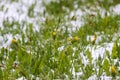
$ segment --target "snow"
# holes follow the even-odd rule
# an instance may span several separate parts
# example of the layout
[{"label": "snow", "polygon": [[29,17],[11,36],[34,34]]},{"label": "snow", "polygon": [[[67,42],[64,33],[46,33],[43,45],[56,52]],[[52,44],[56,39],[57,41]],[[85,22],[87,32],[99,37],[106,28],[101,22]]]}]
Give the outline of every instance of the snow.
[{"label": "snow", "polygon": [[26,77],[21,77],[15,80],[28,80],[24,78]]},{"label": "snow", "polygon": [[[106,50],[110,52],[110,54],[111,54],[113,46],[114,43],[104,43],[106,44],[102,47],[100,46],[96,46],[91,49],[93,60],[97,59],[99,57],[99,55],[102,59],[105,55]],[[107,47],[104,47],[105,46]],[[91,47],[90,46],[90,48],[91,48]],[[96,49],[95,50],[95,48],[96,48]]]},{"label": "snow", "polygon": [[[2,24],[4,20],[4,19],[9,18],[11,22],[12,21],[12,17],[13,18],[18,21],[20,22],[24,21],[28,21],[29,23],[35,21],[33,22],[38,21],[40,20],[43,21],[46,19],[43,17],[40,18],[42,19],[38,19],[36,16],[35,19],[31,18],[30,19],[27,15],[28,9],[31,4],[35,2],[35,0],[19,0],[19,3],[13,2],[15,3],[10,3],[9,1],[7,2],[3,0],[2,2],[1,0],[0,6],[3,5],[4,5],[4,10],[2,11],[0,11],[0,28],[4,28]],[[105,47],[98,46],[92,47],[88,45],[87,47],[92,53],[93,60],[97,59],[99,56],[104,57],[106,49],[107,50],[110,52],[112,51],[113,43],[105,43],[106,47]],[[74,21],[70,21],[65,24],[70,25],[72,26],[72,30],[74,30],[75,32],[76,28],[82,27],[80,26],[84,25],[84,21],[81,20],[82,16],[84,16],[84,13],[79,9],[76,10],[71,12],[70,13],[69,17],[71,18],[72,16],[76,16],[77,19]],[[9,47],[11,43],[11,41],[13,38],[13,37],[10,33],[3,36],[0,36],[0,48],[5,47]],[[38,2],[35,8],[35,12],[39,12],[40,14],[44,14],[43,13],[45,9],[42,5],[42,4],[41,0],[38,0]],[[115,7],[111,7],[111,11],[112,9],[114,13],[119,14],[120,14],[120,4],[116,5]],[[86,57],[82,54],[81,55],[83,59],[83,63],[86,65],[88,61],[87,61]],[[100,8],[100,12],[103,17],[104,17],[105,13],[105,10],[98,7],[99,10]],[[104,76],[100,79],[105,80],[103,79],[108,80],[112,80],[111,77]],[[92,76],[87,80],[96,80],[96,75],[92,75],[94,76]],[[91,13],[96,15],[98,13],[92,12],[91,11],[86,9],[86,12],[91,14]],[[38,27],[35,27],[35,31],[39,31],[39,27],[36,22],[35,25]],[[62,51],[64,48],[64,46],[62,46],[57,49],[60,51]],[[56,1],[54,0],[46,0],[48,1],[45,1],[48,5],[50,1]],[[87,39],[88,40],[94,37],[92,36],[88,36]],[[22,79],[27,80],[23,78],[25,77],[21,77],[21,78],[16,79],[19,80],[24,80]],[[100,36],[97,40],[97,44],[101,39],[101,38]],[[19,36],[18,34],[16,38],[20,38],[20,34]],[[83,73],[77,73],[77,75],[81,75]],[[4,38],[8,39],[7,40],[5,43]],[[36,80],[41,80],[38,78],[36,78]],[[77,8],[77,4],[75,7]],[[6,13],[7,8],[8,10]]]},{"label": "snow", "polygon": [[116,5],[115,7],[111,7],[111,8],[114,12],[115,13],[119,15],[120,13],[120,4]]}]

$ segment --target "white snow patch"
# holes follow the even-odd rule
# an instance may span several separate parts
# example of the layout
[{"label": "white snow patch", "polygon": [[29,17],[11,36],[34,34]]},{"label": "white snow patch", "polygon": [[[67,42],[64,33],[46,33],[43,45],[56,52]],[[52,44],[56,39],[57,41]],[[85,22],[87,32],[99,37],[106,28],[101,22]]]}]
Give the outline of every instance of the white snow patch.
[{"label": "white snow patch", "polygon": [[95,75],[92,76],[87,79],[90,80],[96,80],[97,78],[97,76]]},{"label": "white snow patch", "polygon": [[64,46],[62,46],[58,48],[58,51],[60,51],[64,50]]},{"label": "white snow patch", "polygon": [[113,46],[114,43],[104,43],[104,46],[102,46],[96,45],[92,47],[93,46],[87,46],[87,50],[88,48],[90,50],[92,54],[93,60],[96,60],[99,56],[103,58],[105,55],[106,50],[110,52],[110,54],[111,54]]},{"label": "white snow patch", "polygon": [[24,78],[26,77],[21,77],[15,80],[28,80]]},{"label": "white snow patch", "polygon": [[116,5],[115,7],[111,7],[111,9],[115,12],[113,13],[120,14],[120,4]]}]

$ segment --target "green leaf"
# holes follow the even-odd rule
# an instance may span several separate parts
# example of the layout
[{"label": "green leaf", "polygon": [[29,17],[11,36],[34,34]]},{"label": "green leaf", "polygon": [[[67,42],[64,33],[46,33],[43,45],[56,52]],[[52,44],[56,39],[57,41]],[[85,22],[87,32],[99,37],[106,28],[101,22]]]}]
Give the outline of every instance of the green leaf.
[{"label": "green leaf", "polygon": [[31,5],[28,10],[28,16],[30,17],[34,17],[34,10],[36,3],[35,3]]},{"label": "green leaf", "polygon": [[64,51],[60,53],[59,60],[62,60],[65,56],[65,55]]},{"label": "green leaf", "polygon": [[117,49],[117,55],[120,60],[120,44],[119,46],[116,42],[116,47],[117,47],[116,51]]},{"label": "green leaf", "polygon": [[87,55],[87,57],[91,63],[92,60],[92,55],[90,51],[88,49],[86,53]]},{"label": "green leaf", "polygon": [[112,49],[112,56],[111,54],[112,59],[116,59],[117,57],[117,46],[115,42],[114,45]]},{"label": "green leaf", "polygon": [[102,75],[103,71],[103,68],[100,68],[99,71],[99,75]]},{"label": "green leaf", "polygon": [[86,78],[88,78],[92,75],[93,71],[93,66],[91,65],[87,65],[85,68],[85,74]]},{"label": "green leaf", "polygon": [[108,50],[106,50],[106,55],[109,59],[110,58],[110,54]]},{"label": "green leaf", "polygon": [[0,79],[4,78],[3,77],[3,73],[1,69],[0,70]]},{"label": "green leaf", "polygon": [[109,67],[110,65],[108,60],[106,58],[103,63],[103,68],[105,71],[108,76],[109,74]]}]

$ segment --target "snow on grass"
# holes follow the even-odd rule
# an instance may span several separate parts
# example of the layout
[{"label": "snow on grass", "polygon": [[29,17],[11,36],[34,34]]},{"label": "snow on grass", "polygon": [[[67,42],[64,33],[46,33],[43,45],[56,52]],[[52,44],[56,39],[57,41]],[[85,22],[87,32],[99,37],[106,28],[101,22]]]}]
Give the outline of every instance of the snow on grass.
[{"label": "snow on grass", "polygon": [[115,7],[111,7],[111,11],[112,9],[116,15],[117,13],[119,16],[120,12],[120,4],[116,5]]},{"label": "snow on grass", "polygon": [[[6,4],[6,1],[2,1],[0,4],[0,6],[3,5],[4,5],[4,7],[3,11],[0,11],[0,27],[3,28],[4,28],[2,24],[4,20],[4,19],[9,18],[11,22],[13,17],[16,21],[20,21],[18,22],[27,21],[29,23],[33,22],[33,23],[35,26],[35,31],[39,31],[39,25],[37,25],[38,21],[45,21],[45,18],[41,16],[40,20],[37,16],[38,12],[39,13],[42,15],[45,9],[46,8],[42,6],[42,4],[41,0],[37,2],[37,3],[34,10],[35,12],[35,18],[29,18],[27,14],[28,13],[28,9],[31,4],[35,3],[35,0],[24,0],[20,1],[18,3],[14,2],[15,3],[10,3],[9,0]],[[69,16],[65,16],[68,17],[73,18],[71,17],[75,16],[76,20],[71,20],[67,22],[66,21],[66,25],[70,26],[71,28],[70,27],[69,31],[71,30],[75,31],[76,29],[82,27],[80,26],[84,25],[84,20],[83,22],[82,18],[85,14],[86,11],[87,13],[91,14],[93,14],[97,15],[97,13],[95,12],[90,11],[92,10],[85,9],[85,13],[84,11],[83,13],[82,10],[78,9],[77,10],[70,12]],[[100,55],[103,58],[105,54],[106,49],[107,50],[110,52],[112,52],[113,44],[113,43],[104,43],[104,46],[102,47],[98,45],[97,47],[96,45],[93,47],[89,45],[87,47],[92,53],[93,61],[97,59]],[[10,34],[6,34],[5,36],[0,36],[0,48],[4,46],[5,47],[9,47],[11,43],[11,41],[13,38],[14,37]],[[114,13],[119,14],[120,14],[120,4],[116,5],[117,6],[110,8],[113,9]],[[88,61],[86,57],[81,53],[80,53],[83,59],[84,66],[85,65],[86,65]],[[105,10],[100,8],[99,6],[98,9],[99,9],[102,16],[104,17],[106,11]],[[106,80],[111,80],[111,77],[103,76],[100,78],[103,80],[105,79]],[[96,80],[96,75],[92,75],[94,76],[92,76],[87,80]],[[73,69],[73,75],[77,74],[78,76],[83,74],[81,72],[75,73]],[[64,48],[64,46],[62,46],[57,49],[60,51],[62,51]],[[99,37],[98,39],[97,37],[96,43],[98,43],[101,39],[101,37]],[[94,37],[92,36],[88,36],[87,39],[88,40]],[[22,80],[25,78],[23,77],[19,78],[16,80]],[[21,38],[20,35],[17,35],[16,38]],[[49,3],[52,0],[49,0],[45,1]],[[4,37],[7,40],[5,41],[4,42]],[[35,79],[38,80],[39,80],[39,78]]]}]

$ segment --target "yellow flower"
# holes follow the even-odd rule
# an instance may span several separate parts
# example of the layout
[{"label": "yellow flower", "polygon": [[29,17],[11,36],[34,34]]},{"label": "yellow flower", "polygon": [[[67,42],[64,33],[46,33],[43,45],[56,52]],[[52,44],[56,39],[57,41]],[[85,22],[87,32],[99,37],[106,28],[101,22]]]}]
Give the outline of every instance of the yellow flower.
[{"label": "yellow flower", "polygon": [[17,40],[16,39],[12,39],[12,43],[17,43]]},{"label": "yellow flower", "polygon": [[56,32],[53,32],[52,35],[55,36],[56,36]]},{"label": "yellow flower", "polygon": [[74,38],[74,41],[78,41],[79,39],[78,35],[77,37],[76,35]]},{"label": "yellow flower", "polygon": [[79,37],[78,36],[74,36],[76,37],[71,38],[71,43],[74,43],[79,41]]},{"label": "yellow flower", "polygon": [[54,41],[56,37],[56,34],[58,33],[54,32],[52,34]]},{"label": "yellow flower", "polygon": [[96,41],[97,35],[95,33],[94,37],[94,41]]},{"label": "yellow flower", "polygon": [[92,44],[96,44],[95,43],[97,36],[95,33],[92,43]]},{"label": "yellow flower", "polygon": [[113,74],[117,73],[116,72],[115,66],[111,66],[110,69],[111,73]]}]

